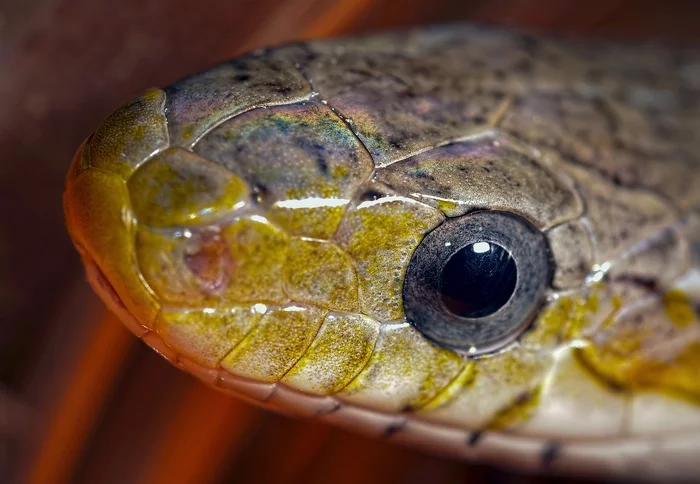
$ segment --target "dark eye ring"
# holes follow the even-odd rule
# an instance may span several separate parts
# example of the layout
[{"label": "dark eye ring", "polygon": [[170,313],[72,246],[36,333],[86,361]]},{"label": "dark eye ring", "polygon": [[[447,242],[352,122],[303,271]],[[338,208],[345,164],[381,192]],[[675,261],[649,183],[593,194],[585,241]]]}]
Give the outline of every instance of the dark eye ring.
[{"label": "dark eye ring", "polygon": [[545,296],[545,291],[550,279],[550,271],[547,245],[543,234],[527,220],[510,212],[480,211],[461,217],[447,220],[425,237],[414,253],[408,267],[403,287],[403,302],[407,320],[425,336],[441,346],[477,355],[495,351],[512,342],[527,328]]}]

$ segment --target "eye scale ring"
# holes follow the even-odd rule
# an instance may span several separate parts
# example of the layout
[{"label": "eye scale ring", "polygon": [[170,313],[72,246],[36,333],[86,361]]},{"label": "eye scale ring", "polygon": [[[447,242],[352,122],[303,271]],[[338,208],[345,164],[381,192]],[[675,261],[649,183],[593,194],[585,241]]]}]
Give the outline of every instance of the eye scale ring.
[{"label": "eye scale ring", "polygon": [[[441,346],[464,352],[475,356],[495,351],[514,341],[528,326],[541,303],[550,277],[548,249],[544,235],[526,219],[508,212],[494,211],[480,211],[457,218],[449,219],[427,235],[413,254],[406,273],[403,291],[404,308],[407,320],[426,337]],[[459,286],[459,270],[473,271],[463,279],[463,285]]]}]

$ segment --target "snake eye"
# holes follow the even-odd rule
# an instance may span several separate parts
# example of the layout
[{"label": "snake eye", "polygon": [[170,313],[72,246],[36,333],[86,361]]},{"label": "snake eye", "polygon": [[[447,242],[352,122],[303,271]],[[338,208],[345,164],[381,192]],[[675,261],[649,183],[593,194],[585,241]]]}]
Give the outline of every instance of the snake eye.
[{"label": "snake eye", "polygon": [[512,213],[493,211],[481,211],[457,218],[449,219],[425,237],[414,253],[408,267],[403,291],[404,307],[407,320],[424,335],[440,345],[474,355],[495,351],[513,341],[529,325],[543,298],[550,274],[547,247],[544,236],[528,221]]}]

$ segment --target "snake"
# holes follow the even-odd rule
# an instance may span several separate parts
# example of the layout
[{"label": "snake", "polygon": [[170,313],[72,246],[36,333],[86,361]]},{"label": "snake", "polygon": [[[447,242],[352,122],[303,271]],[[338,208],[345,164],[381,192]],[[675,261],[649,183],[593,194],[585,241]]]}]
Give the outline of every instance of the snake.
[{"label": "snake", "polygon": [[110,114],[80,146],[68,170],[63,201],[66,224],[92,287],[131,332],[177,367],[214,388],[275,411],[316,420],[459,459],[553,474],[662,479],[700,476],[700,102],[700,51],[693,47],[572,38],[458,23],[292,43],[253,51],[138,96]]}]

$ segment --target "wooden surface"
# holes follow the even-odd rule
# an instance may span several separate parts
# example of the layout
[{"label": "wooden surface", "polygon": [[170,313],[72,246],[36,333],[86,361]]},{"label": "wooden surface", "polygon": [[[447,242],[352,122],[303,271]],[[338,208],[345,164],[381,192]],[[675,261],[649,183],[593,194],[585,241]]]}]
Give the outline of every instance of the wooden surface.
[{"label": "wooden surface", "polygon": [[358,437],[336,429],[269,414],[209,390],[175,369],[131,336],[103,308],[83,282],[80,264],[62,225],[61,196],[65,172],[75,149],[109,112],[147,87],[166,85],[187,74],[250,49],[291,40],[372,31],[383,28],[447,21],[468,20],[584,35],[684,42],[697,42],[698,2],[603,1],[547,0],[536,1],[362,0],[149,0],[38,0],[6,2],[0,4],[0,192],[5,209],[0,238],[0,383],[13,399],[0,410],[0,481],[113,483],[134,482],[300,482],[543,482],[555,480],[465,464]]}]

